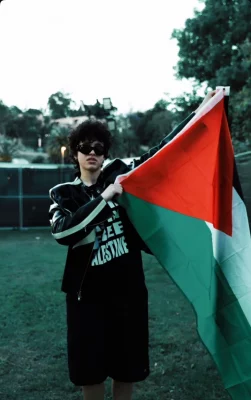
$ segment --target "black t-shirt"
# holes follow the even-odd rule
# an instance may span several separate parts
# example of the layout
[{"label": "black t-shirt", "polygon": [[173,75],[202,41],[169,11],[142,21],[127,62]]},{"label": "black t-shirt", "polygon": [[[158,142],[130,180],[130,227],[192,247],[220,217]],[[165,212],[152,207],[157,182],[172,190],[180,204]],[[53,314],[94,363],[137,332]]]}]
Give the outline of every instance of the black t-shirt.
[{"label": "black t-shirt", "polygon": [[94,249],[92,254],[91,265],[92,266],[104,265],[108,263],[114,263],[117,265],[119,265],[127,263],[130,257],[130,249],[128,245],[127,240],[124,234],[124,228],[123,223],[120,216],[119,209],[119,205],[113,201],[109,201],[108,204],[112,210],[112,217],[107,220],[103,224],[96,227],[96,241],[94,245]]},{"label": "black t-shirt", "polygon": [[[126,221],[121,217],[121,208],[116,201],[109,201],[108,204],[112,210],[112,216],[101,224],[96,227],[96,239],[93,250],[84,285],[87,291],[92,293],[95,297],[114,295],[118,296],[139,295],[141,290],[145,291],[145,281],[140,250],[130,239],[125,231],[125,225]],[[94,185],[86,189],[93,198],[100,194],[100,190]]]}]

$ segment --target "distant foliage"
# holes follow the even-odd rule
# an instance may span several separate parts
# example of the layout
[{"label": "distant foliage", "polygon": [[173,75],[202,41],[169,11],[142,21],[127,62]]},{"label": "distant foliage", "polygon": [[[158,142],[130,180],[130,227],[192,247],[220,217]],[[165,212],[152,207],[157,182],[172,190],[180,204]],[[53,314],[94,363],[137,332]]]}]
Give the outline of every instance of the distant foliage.
[{"label": "distant foliage", "polygon": [[64,146],[66,147],[66,151],[64,153],[64,163],[69,163],[71,162],[69,154],[68,141],[69,130],[70,128],[66,126],[65,127],[61,126],[54,126],[51,130],[50,136],[48,138],[46,148],[49,157],[49,161],[53,163],[61,163],[62,159],[61,156],[61,147]]},{"label": "distant foliage", "polygon": [[50,113],[51,118],[54,119],[64,118],[70,116],[71,116],[71,106],[74,102],[73,101],[68,94],[67,94],[60,92],[56,92],[49,97],[48,102],[48,106]]},{"label": "distant foliage", "polygon": [[10,162],[18,153],[22,148],[22,146],[18,140],[10,138],[5,135],[0,134],[0,162]]},{"label": "distant foliage", "polygon": [[38,145],[38,138],[41,138],[42,142],[44,142],[46,137],[49,133],[50,129],[50,119],[47,115],[46,117],[41,110],[33,109],[29,109],[25,111],[20,110],[19,108],[14,106],[10,107],[6,106],[1,100],[0,102],[0,134],[4,134],[11,138],[15,138],[22,142],[25,146],[33,149],[37,149]]},{"label": "distant foliage", "polygon": [[39,163],[37,164],[45,163],[46,161],[45,157],[43,155],[39,155],[37,156],[32,159],[32,163]]},{"label": "distant foliage", "polygon": [[[251,64],[251,31],[250,27],[251,15],[251,9],[250,0],[205,0],[205,8],[200,12],[195,12],[194,18],[188,19],[183,30],[174,30],[172,36],[178,42],[179,50],[179,60],[176,69],[177,78],[193,78],[198,88],[203,82],[207,84],[208,88],[215,89],[216,86],[222,86],[226,85],[231,87],[231,93],[229,105],[229,118],[232,129],[233,140],[236,146],[244,145],[245,149],[251,146],[251,115],[250,110],[251,100],[251,82],[250,78]],[[176,103],[182,106],[182,99],[178,98]],[[187,105],[184,100],[182,109],[187,110]]]},{"label": "distant foliage", "polygon": [[158,144],[167,134],[171,132],[173,125],[174,120],[174,116],[172,112],[167,109],[169,104],[166,100],[161,100],[156,103],[154,107],[144,113],[140,113],[132,114],[129,117],[136,136],[141,146],[152,147]]}]

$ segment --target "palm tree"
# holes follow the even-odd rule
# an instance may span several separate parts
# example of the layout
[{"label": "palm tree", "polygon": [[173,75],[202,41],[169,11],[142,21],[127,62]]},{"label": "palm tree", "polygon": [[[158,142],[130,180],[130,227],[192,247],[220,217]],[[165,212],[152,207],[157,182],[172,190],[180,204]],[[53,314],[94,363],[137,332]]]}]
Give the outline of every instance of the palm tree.
[{"label": "palm tree", "polygon": [[69,129],[71,129],[67,126],[54,125],[52,128],[50,133],[47,139],[46,150],[49,156],[50,161],[54,163],[61,163],[61,147],[65,145],[66,149],[64,159],[65,164],[70,162],[69,150],[68,141]]}]

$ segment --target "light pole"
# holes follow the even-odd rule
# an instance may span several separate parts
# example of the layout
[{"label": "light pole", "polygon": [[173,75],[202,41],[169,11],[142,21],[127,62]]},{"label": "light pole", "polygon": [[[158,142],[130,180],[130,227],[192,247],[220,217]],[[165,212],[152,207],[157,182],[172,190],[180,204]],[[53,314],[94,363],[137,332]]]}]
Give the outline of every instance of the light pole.
[{"label": "light pole", "polygon": [[61,148],[61,165],[64,165],[64,155],[66,148],[67,147],[63,146]]},{"label": "light pole", "polygon": [[61,175],[61,182],[63,182],[63,176],[64,160],[64,155],[66,148],[65,146],[61,146],[61,169],[60,167]]},{"label": "light pole", "polygon": [[38,137],[38,146],[37,150],[38,152],[42,152],[43,151],[42,146],[42,138],[40,137]]},{"label": "light pole", "polygon": [[103,106],[104,110],[109,114],[107,116],[106,114],[106,119],[109,131],[115,131],[116,129],[116,122],[112,114],[111,113],[113,109],[111,98],[106,97],[108,98],[103,98]]},{"label": "light pole", "polygon": [[110,98],[103,98],[103,106],[105,110],[110,111],[112,109],[112,105],[111,100]]}]

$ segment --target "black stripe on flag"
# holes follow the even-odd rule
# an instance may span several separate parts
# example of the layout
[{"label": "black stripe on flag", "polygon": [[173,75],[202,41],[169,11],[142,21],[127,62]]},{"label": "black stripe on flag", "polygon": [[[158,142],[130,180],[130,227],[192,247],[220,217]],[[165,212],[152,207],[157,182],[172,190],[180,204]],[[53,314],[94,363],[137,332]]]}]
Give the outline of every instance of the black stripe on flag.
[{"label": "black stripe on flag", "polygon": [[[243,193],[240,182],[237,168],[235,160],[234,159],[234,163],[233,180],[233,186],[236,191],[244,203],[244,198]],[[228,112],[229,100],[229,96],[225,96],[224,99],[224,107],[228,123],[229,123],[228,118]]]},{"label": "black stripe on flag", "polygon": [[244,203],[244,198],[242,188],[240,182],[240,181],[236,164],[235,159],[234,161],[234,165],[233,182],[233,186],[236,191],[240,197],[243,201]]}]

